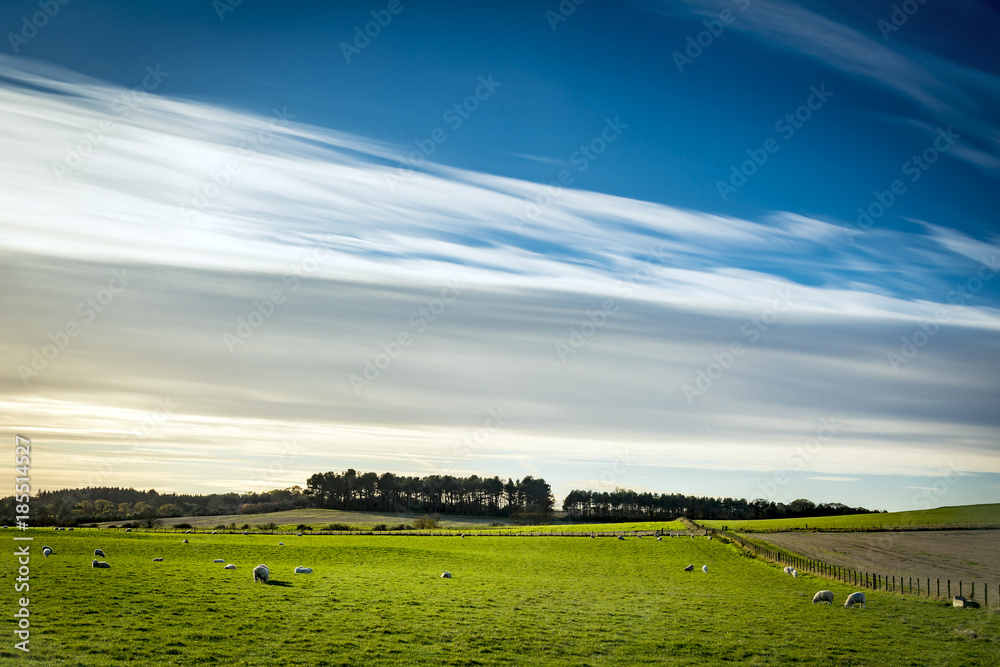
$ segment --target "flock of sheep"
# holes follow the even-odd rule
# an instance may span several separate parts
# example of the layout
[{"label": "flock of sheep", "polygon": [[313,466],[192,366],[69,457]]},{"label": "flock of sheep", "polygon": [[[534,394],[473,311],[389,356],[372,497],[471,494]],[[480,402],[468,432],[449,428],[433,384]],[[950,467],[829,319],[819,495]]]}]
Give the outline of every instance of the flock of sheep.
[{"label": "flock of sheep", "polygon": [[[264,564],[260,564],[252,569],[252,579],[254,583],[262,583],[267,584],[270,578],[269,568]],[[866,603],[865,594],[859,591],[850,594],[845,602],[845,608],[853,608],[858,605],[864,610]],[[823,602],[833,605],[834,593],[829,590],[822,590],[813,595],[812,603]],[[98,561],[96,558],[92,560],[91,567],[95,568],[110,569],[110,564],[104,561]],[[299,566],[294,569],[294,574],[313,574],[313,568]],[[798,572],[792,566],[784,566],[783,572],[793,577],[798,578]],[[42,552],[45,557],[54,554],[50,546],[42,546]],[[107,557],[102,549],[94,549],[94,556]],[[235,564],[226,564],[223,569],[230,570],[236,570]],[[682,569],[686,572],[694,571],[694,565],[690,564]],[[441,578],[452,578],[451,572],[447,571],[441,574]],[[153,558],[153,562],[164,562],[164,557]],[[212,563],[225,563],[225,559],[214,559]],[[701,568],[704,573],[708,572],[707,564]],[[656,540],[661,542],[662,536],[657,535]],[[617,540],[624,540],[624,536],[618,536]],[[189,543],[186,538],[181,543]],[[595,534],[591,534],[591,538],[596,538]],[[278,544],[284,546],[283,541]]]}]

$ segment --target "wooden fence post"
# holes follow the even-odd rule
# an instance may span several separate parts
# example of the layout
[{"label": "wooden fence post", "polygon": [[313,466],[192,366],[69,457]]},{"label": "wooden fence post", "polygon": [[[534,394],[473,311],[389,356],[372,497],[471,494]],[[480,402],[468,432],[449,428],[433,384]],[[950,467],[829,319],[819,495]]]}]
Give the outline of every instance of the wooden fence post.
[{"label": "wooden fence post", "polygon": [[947,594],[949,599],[952,597],[951,592],[950,579],[948,579],[947,582]]},{"label": "wooden fence post", "polygon": [[962,588],[962,582],[963,581],[959,580],[959,596],[961,596],[963,595]]}]

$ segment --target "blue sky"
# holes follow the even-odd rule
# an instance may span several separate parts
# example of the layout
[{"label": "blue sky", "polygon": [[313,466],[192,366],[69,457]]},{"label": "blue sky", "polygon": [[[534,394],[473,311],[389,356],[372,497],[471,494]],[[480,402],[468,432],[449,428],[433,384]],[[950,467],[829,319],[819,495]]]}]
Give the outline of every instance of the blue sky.
[{"label": "blue sky", "polygon": [[[764,494],[780,502],[803,497],[893,509],[999,500],[997,194],[1000,166],[1000,14],[984,2],[926,3],[894,26],[893,5],[734,0],[695,2],[557,2],[241,3],[223,12],[213,2],[115,3],[74,0],[43,17],[37,2],[6,2],[0,10],[4,212],[0,214],[0,251],[6,276],[3,387],[5,426],[50,443],[53,458],[36,472],[43,487],[95,482],[192,490],[264,488],[300,483],[314,470],[360,468],[547,477],[560,495],[578,485],[754,497],[783,471],[790,479]],[[456,445],[477,432],[490,409],[508,409],[512,419],[475,449]],[[71,322],[81,329],[53,358],[33,361]],[[174,408],[138,439],[128,435],[165,400]],[[368,43],[352,40],[379,16],[385,24]],[[822,419],[837,426],[819,442]]]}]

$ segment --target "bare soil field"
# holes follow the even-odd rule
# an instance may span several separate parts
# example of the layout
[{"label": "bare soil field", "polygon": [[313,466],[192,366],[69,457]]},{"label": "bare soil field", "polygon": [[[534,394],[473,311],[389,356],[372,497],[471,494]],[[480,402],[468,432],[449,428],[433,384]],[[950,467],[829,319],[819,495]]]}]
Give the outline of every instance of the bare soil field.
[{"label": "bare soil field", "polygon": [[909,576],[936,579],[982,580],[992,585],[1000,582],[1000,530],[958,530],[954,531],[909,531],[821,533],[803,532],[784,532],[754,535],[776,546],[812,559],[857,570],[890,575],[897,574]]}]

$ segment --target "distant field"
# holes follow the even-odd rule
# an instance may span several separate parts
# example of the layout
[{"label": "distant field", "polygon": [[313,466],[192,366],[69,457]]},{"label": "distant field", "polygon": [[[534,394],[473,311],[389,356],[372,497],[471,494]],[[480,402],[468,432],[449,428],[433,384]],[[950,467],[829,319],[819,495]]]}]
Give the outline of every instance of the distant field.
[{"label": "distant field", "polygon": [[[189,535],[190,544],[181,544],[181,535],[82,530],[72,532],[33,530],[30,565],[30,662],[45,665],[129,666],[192,665],[406,665],[823,665],[1000,665],[1000,612],[982,609],[955,609],[946,603],[868,592],[868,609],[851,611],[842,608],[849,587],[805,574],[796,580],[718,540],[512,537],[477,537]],[[17,566],[9,552],[0,571],[0,587],[11,592]],[[272,570],[272,585],[252,584],[250,570],[260,562]],[[817,589],[834,590],[837,606],[814,605],[809,602]],[[111,570],[90,569],[93,548],[104,548]],[[8,639],[0,648],[0,661],[12,663],[16,656],[8,617]],[[315,568],[313,575],[292,574],[298,564]],[[40,557],[43,543],[55,549],[52,557]],[[236,571],[225,571],[215,558],[237,565]],[[439,578],[448,569],[455,578]]]},{"label": "distant field", "polygon": [[902,512],[823,517],[747,521],[731,520],[712,520],[698,521],[699,525],[719,529],[726,525],[733,530],[744,532],[775,532],[789,530],[878,530],[897,528],[943,527],[966,526],[1000,526],[1000,504],[982,504]]},{"label": "distant field", "polygon": [[[283,529],[290,530],[301,524],[313,525],[316,529],[334,523],[338,523],[353,526],[359,529],[371,529],[374,525],[385,524],[391,526],[399,524],[409,524],[425,514],[417,513],[387,513],[346,511],[322,509],[303,509],[263,514],[245,514],[187,517],[176,517],[164,519],[164,525],[169,526],[181,523],[188,523],[199,528],[212,528],[218,525],[228,525],[233,522],[238,526],[245,524],[255,526],[273,522]],[[496,517],[460,516],[452,516],[440,515],[440,525],[445,528],[480,527],[488,527],[492,523],[509,524],[505,519]],[[98,525],[103,527],[124,522],[104,522]]]},{"label": "distant field", "polygon": [[765,541],[793,553],[830,564],[865,572],[946,579],[979,580],[990,584],[992,592],[1000,582],[1000,530],[960,530],[956,531],[906,531],[837,533],[829,532],[818,533],[793,531],[754,535]]}]

